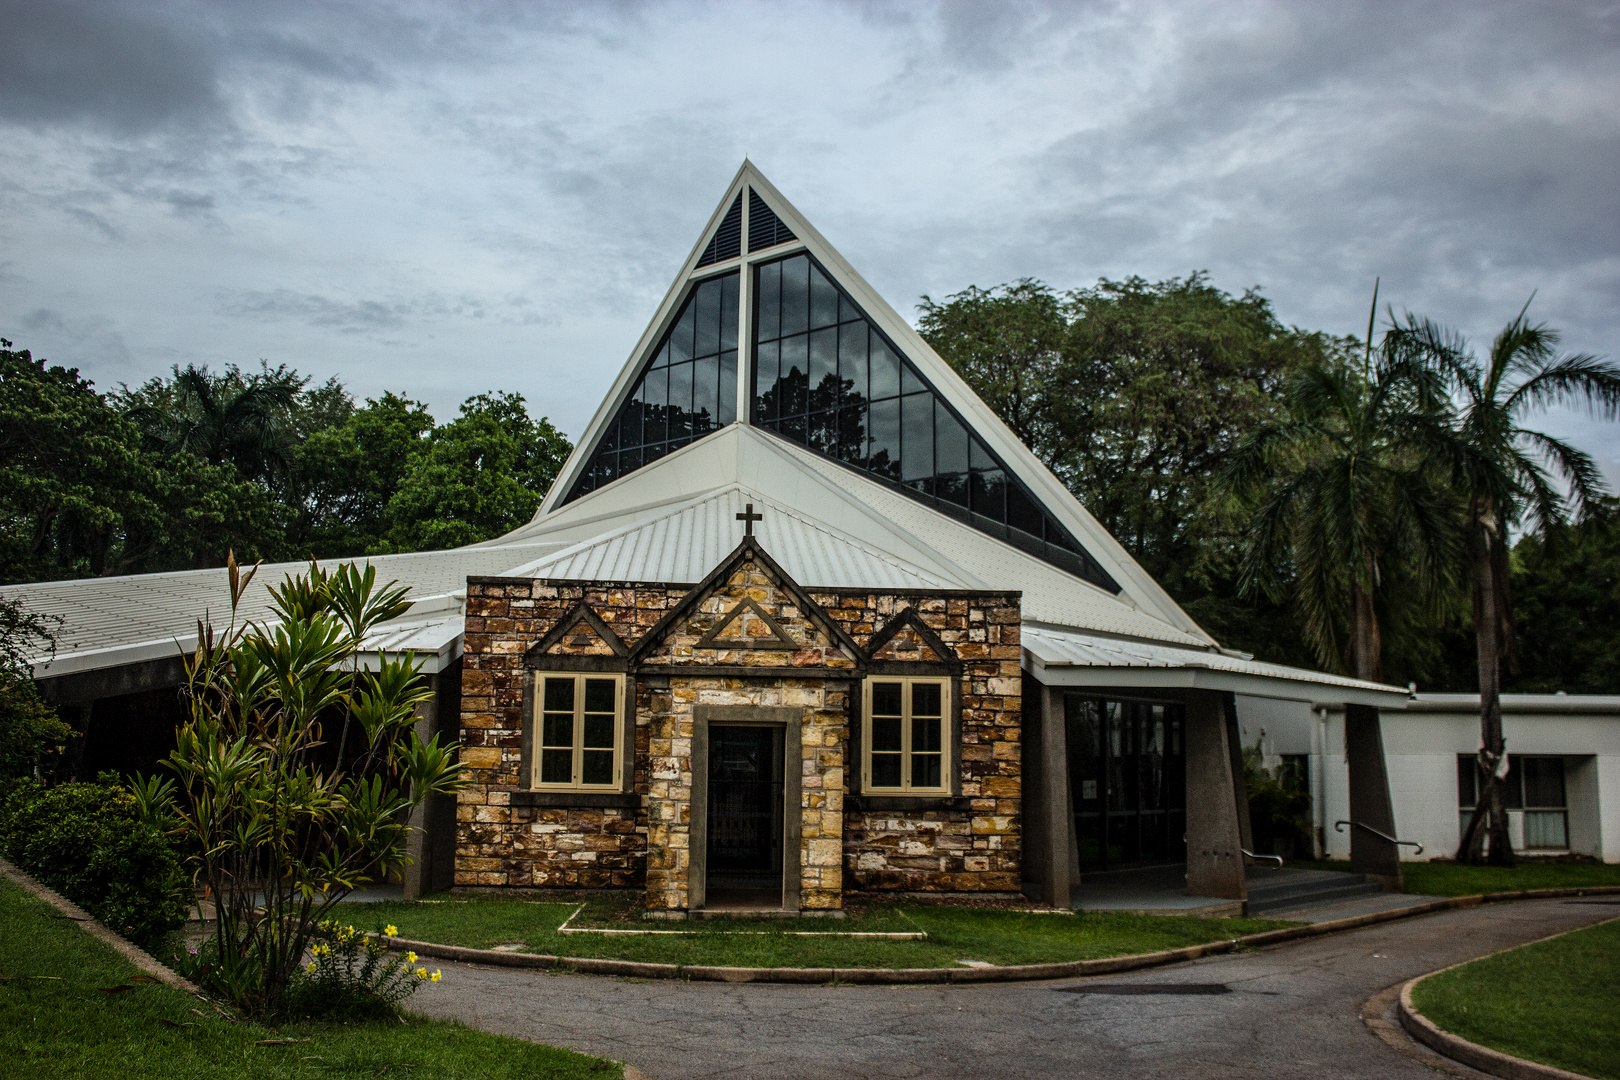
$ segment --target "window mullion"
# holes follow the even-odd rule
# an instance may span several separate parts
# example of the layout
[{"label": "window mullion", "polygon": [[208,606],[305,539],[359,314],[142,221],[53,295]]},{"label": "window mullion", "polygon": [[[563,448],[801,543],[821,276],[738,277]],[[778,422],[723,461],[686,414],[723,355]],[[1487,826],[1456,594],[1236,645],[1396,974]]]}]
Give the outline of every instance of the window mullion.
[{"label": "window mullion", "polygon": [[902,708],[901,783],[904,790],[912,789],[912,690],[913,684],[909,679],[902,682]]},{"label": "window mullion", "polygon": [[573,736],[573,784],[579,787],[583,782],[584,705],[585,681],[583,676],[575,675],[575,714]]}]

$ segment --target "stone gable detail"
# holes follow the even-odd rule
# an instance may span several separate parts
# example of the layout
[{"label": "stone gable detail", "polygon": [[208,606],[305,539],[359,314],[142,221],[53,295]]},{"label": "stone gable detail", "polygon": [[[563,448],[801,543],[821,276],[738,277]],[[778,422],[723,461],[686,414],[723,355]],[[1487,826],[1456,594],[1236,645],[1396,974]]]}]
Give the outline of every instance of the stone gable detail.
[{"label": "stone gable detail", "polygon": [[[457,886],[634,888],[644,890],[647,909],[679,916],[704,895],[701,878],[693,882],[693,768],[702,717],[758,710],[789,718],[797,743],[786,748],[797,794],[795,851],[783,851],[796,865],[797,905],[806,910],[837,910],[846,891],[1016,893],[1019,887],[1021,685],[1017,593],[905,593],[801,588],[747,541],[705,584],[469,578],[462,688],[462,755],[474,782],[458,796]],[[628,679],[624,791],[609,795],[529,790],[523,775],[534,681],[549,672]],[[911,800],[863,798],[859,790],[862,680],[912,671],[949,680],[954,698],[950,796]]]}]

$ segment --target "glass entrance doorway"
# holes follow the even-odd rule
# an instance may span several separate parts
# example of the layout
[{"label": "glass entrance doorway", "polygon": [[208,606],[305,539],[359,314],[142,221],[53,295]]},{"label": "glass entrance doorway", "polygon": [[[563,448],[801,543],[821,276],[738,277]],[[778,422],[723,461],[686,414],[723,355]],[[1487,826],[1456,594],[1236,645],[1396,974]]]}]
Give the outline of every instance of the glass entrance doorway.
[{"label": "glass entrance doorway", "polygon": [[784,790],[783,762],[785,729],[781,726],[714,726],[710,727],[709,752],[706,882],[707,901],[746,900],[780,904],[783,884]]},{"label": "glass entrance doorway", "polygon": [[1070,783],[1079,860],[1082,870],[1100,870],[1185,861],[1186,800],[1182,705],[1109,699],[1073,692],[1063,695]]}]

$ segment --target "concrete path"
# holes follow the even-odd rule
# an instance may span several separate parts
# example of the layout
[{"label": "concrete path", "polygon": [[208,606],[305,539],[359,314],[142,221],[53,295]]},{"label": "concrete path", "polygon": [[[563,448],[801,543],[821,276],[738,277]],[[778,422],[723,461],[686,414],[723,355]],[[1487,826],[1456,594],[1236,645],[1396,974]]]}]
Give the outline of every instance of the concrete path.
[{"label": "concrete path", "polygon": [[1437,1074],[1374,1037],[1359,1015],[1369,996],[1398,982],[1463,960],[1613,917],[1620,910],[1612,901],[1554,900],[1498,904],[1425,916],[1252,952],[1093,980],[958,986],[860,987],[648,982],[447,964],[443,982],[425,987],[412,1000],[412,1010],[489,1030],[626,1061],[656,1080],[696,1077],[757,1078],[1051,1078],[1433,1077]]}]

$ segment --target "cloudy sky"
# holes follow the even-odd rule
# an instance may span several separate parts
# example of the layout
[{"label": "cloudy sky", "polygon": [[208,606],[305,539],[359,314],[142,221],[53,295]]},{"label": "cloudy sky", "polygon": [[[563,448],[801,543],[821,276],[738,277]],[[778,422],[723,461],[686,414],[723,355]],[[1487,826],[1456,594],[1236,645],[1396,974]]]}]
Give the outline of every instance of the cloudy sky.
[{"label": "cloudy sky", "polygon": [[[1135,273],[1154,279],[1206,268],[1223,289],[1260,286],[1286,322],[1337,333],[1361,333],[1375,275],[1388,302],[1434,316],[1484,344],[1536,290],[1532,315],[1562,330],[1568,350],[1620,355],[1620,6],[1606,3],[927,3],[209,4],[0,0],[0,335],[113,388],[188,363],[287,363],[322,379],[335,373],[360,397],[391,389],[427,402],[442,419],[473,392],[516,389],[571,436],[579,434],[746,154],[903,314],[914,319],[917,298],[1034,275],[1062,288]],[[1561,413],[1545,421],[1600,457],[1620,482],[1620,428]]]}]

